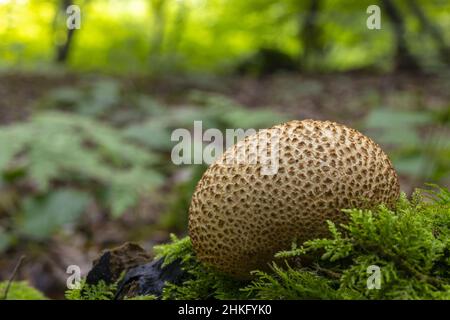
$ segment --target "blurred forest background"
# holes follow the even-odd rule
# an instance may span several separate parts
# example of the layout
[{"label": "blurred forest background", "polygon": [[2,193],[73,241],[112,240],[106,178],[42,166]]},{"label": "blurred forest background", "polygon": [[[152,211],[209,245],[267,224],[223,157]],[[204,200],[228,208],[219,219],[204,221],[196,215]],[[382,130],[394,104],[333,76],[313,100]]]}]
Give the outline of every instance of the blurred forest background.
[{"label": "blurred forest background", "polygon": [[[67,265],[79,265],[85,275],[100,250],[134,240],[150,251],[154,244],[166,241],[170,232],[186,234],[188,208],[193,189],[205,169],[204,165],[176,166],[170,161],[172,131],[177,128],[193,128],[193,120],[203,120],[203,128],[264,128],[287,120],[311,118],[336,121],[356,128],[374,139],[388,152],[400,176],[402,188],[407,194],[428,182],[450,187],[450,2],[445,0],[303,0],[0,0],[0,281],[8,278],[20,256],[27,255],[16,277],[27,280],[50,297],[61,298],[65,289]],[[366,25],[368,7],[374,3],[381,8],[381,30],[369,30]],[[81,10],[81,29],[68,30],[66,7],[77,4]]]}]

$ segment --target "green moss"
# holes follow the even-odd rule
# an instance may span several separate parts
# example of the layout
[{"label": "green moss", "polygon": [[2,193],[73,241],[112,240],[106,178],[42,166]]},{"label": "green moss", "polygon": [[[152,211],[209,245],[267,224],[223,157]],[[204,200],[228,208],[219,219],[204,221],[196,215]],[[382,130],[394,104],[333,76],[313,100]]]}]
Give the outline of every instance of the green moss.
[{"label": "green moss", "polygon": [[202,265],[195,259],[195,255],[189,238],[178,239],[176,236],[172,235],[172,243],[158,246],[154,248],[157,258],[164,258],[164,264],[169,264],[180,258],[182,262],[182,266],[188,275],[188,280],[184,281],[182,285],[167,284],[163,291],[162,299],[208,299],[212,298],[219,299],[230,299],[245,298],[246,294],[240,290],[242,283],[234,280],[222,274],[216,272],[210,268]]},{"label": "green moss", "polygon": [[[32,287],[25,281],[17,281],[11,283],[10,287],[7,294],[7,300],[43,300],[47,299],[43,294],[36,289]],[[0,282],[0,299],[4,298],[5,291],[8,285],[8,281]]]},{"label": "green moss", "polygon": [[[239,299],[243,298],[260,299],[450,299],[450,191],[443,189],[416,192],[410,201],[403,194],[395,209],[390,210],[382,206],[375,210],[343,210],[349,217],[349,222],[344,225],[337,226],[328,221],[331,237],[327,239],[317,239],[306,242],[298,248],[294,243],[291,250],[280,252],[275,256],[285,262],[273,264],[271,273],[254,271],[254,280],[250,283],[233,280],[196,262],[188,237],[180,240],[174,238],[173,243],[158,247],[159,256],[165,257],[167,264],[177,259],[182,259],[184,268],[192,277],[179,286],[169,284],[164,291],[163,299],[197,299],[216,298]],[[379,267],[381,279],[380,288],[368,289],[371,274],[369,266]],[[300,261],[305,257],[318,257],[311,263],[303,266]]]},{"label": "green moss", "polygon": [[127,298],[124,300],[156,300],[157,298],[156,296],[152,295],[145,295],[147,296],[139,295],[141,296],[136,296],[131,298]]},{"label": "green moss", "polygon": [[[197,261],[189,238],[178,239],[173,235],[171,243],[154,247],[158,258],[163,258],[166,265],[179,259],[188,276],[181,285],[167,284],[163,292],[162,299],[450,299],[450,191],[437,188],[433,190],[416,192],[410,201],[403,194],[392,211],[382,205],[375,210],[343,210],[349,217],[347,224],[338,226],[328,221],[331,236],[326,239],[317,239],[305,242],[300,247],[294,242],[291,249],[277,253],[277,264],[273,263],[271,272],[255,271],[253,281],[237,281],[217,272]],[[67,298],[97,299],[102,298],[109,299],[114,296],[115,286],[102,286],[88,289],[80,297],[80,291],[71,291]],[[371,265],[380,269],[380,288],[368,289],[368,282],[374,274],[370,270]],[[135,298],[140,299],[154,299],[154,296]],[[308,260],[307,264],[301,263]]]},{"label": "green moss", "polygon": [[90,285],[86,284],[84,280],[83,280],[78,289],[71,289],[67,290],[65,295],[66,299],[71,300],[111,300],[114,298],[117,287],[117,282],[112,284],[107,284],[103,281],[99,281],[96,285]]}]

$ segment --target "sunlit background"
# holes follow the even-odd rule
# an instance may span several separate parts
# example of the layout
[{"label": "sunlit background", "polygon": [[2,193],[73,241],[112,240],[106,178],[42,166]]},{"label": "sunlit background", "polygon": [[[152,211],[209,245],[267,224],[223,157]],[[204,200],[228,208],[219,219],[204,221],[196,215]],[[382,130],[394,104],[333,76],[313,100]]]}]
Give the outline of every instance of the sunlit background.
[{"label": "sunlit background", "polygon": [[[311,34],[319,33],[316,39],[306,43],[302,29],[308,16],[309,1],[225,0],[95,0],[76,1],[24,0],[0,0],[0,41],[1,65],[5,69],[12,66],[47,67],[54,61],[56,47],[66,41],[65,14],[62,4],[76,4],[80,6],[82,17],[82,28],[74,37],[67,64],[73,70],[101,70],[111,72],[146,72],[152,70],[194,70],[227,72],[238,59],[260,48],[275,48],[295,57],[304,54],[308,46],[316,50],[316,56],[308,62],[308,67],[320,70],[345,70],[371,66],[384,70],[392,67],[392,56],[396,43],[388,18],[382,20],[382,29],[374,31],[365,27],[368,15],[365,9],[375,1],[317,1],[319,9],[313,19],[318,31],[310,30]],[[429,27],[416,17],[407,1],[395,1],[404,16],[405,36],[410,46],[410,51],[421,58],[423,64],[430,68],[441,67],[435,36],[431,36],[423,29]],[[437,0],[433,1],[414,1],[426,15],[426,19],[448,40],[450,27],[450,11],[448,1]]]}]

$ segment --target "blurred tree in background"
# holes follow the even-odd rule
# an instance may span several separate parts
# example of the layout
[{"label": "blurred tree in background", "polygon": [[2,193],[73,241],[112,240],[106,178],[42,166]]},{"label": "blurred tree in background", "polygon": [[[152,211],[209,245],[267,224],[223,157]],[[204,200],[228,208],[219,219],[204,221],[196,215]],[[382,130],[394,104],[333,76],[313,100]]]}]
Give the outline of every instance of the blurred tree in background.
[{"label": "blurred tree in background", "polygon": [[[269,49],[290,56],[300,70],[331,71],[369,68],[410,70],[427,69],[437,69],[449,63],[449,36],[450,6],[448,1],[438,0],[429,1],[383,0],[376,1],[312,0],[303,1],[293,0],[274,1],[262,0],[127,0],[1,0],[0,13],[3,18],[0,24],[1,47],[0,54],[2,67],[15,66],[41,67],[55,62],[64,63],[73,70],[103,70],[107,72],[210,71],[230,72],[243,59],[263,56],[270,61]],[[67,16],[65,9],[73,3],[81,7],[82,25],[81,30],[67,30],[65,20]],[[371,3],[381,6],[382,30],[370,30],[365,27],[368,16],[366,9]]]}]

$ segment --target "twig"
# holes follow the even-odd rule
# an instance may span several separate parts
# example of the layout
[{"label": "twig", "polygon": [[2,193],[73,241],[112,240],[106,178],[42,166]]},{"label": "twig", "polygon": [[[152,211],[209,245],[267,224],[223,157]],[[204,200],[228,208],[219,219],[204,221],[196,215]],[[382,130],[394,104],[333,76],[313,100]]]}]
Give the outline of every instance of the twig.
[{"label": "twig", "polygon": [[325,274],[325,275],[337,280],[341,278],[342,274],[329,269],[328,269],[321,267],[317,264],[314,265],[314,266],[317,272],[321,272],[321,273]]},{"label": "twig", "polygon": [[25,255],[22,255],[19,259],[15,266],[11,275],[9,279],[5,290],[4,295],[1,300],[6,300],[7,298],[10,287],[17,273],[20,266],[25,258]]}]

